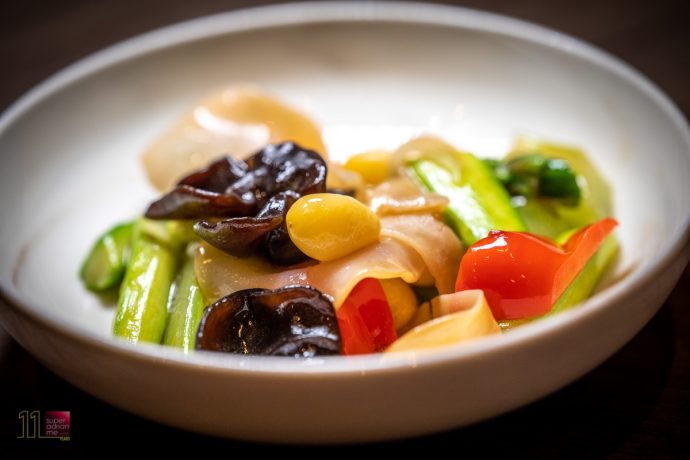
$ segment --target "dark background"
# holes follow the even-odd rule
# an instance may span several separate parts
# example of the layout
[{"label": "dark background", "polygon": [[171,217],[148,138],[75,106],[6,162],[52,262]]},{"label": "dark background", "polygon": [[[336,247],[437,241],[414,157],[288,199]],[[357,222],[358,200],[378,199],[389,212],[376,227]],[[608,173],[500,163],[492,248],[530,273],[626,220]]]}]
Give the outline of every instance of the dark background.
[{"label": "dark background", "polygon": [[[575,383],[535,404],[487,422],[434,436],[384,444],[338,448],[338,453],[349,454],[371,453],[380,454],[444,447],[444,454],[457,458],[495,455],[540,458],[690,458],[690,268],[654,319],[626,346],[605,363]],[[190,447],[199,455],[208,455],[214,448],[231,457],[250,449],[253,455],[282,455],[287,454],[332,455],[333,448],[297,448],[257,445],[211,438],[171,429],[128,414],[92,398],[58,378],[31,357],[0,330],[0,451],[18,456],[42,451],[72,458],[84,453],[90,457],[106,452],[129,457],[135,443],[142,442],[159,453],[182,453],[183,447]],[[61,68],[108,45],[158,27],[191,18],[242,7],[273,3],[268,1],[173,0],[99,1],[0,0],[0,112],[20,95]],[[550,27],[590,42],[619,57],[645,74],[673,99],[688,119],[690,112],[690,1],[572,1],[477,0],[438,3],[456,4],[509,15]],[[51,440],[17,440],[19,410],[70,410],[72,415],[72,441],[62,442]]]}]

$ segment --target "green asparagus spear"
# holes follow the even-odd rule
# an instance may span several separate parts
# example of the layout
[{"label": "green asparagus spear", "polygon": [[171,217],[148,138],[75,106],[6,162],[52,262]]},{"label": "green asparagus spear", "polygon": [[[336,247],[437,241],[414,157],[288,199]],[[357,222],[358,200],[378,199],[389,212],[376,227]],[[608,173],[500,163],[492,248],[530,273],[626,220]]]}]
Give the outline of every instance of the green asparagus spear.
[{"label": "green asparagus spear", "polygon": [[[445,196],[450,200],[444,215],[449,224],[468,246],[488,235],[489,230],[496,229],[511,231],[526,231],[525,226],[521,218],[510,202],[510,197],[499,181],[495,177],[489,166],[473,155],[467,153],[453,152],[453,156],[459,167],[460,177],[456,179],[453,173],[431,159],[421,159],[410,162],[409,167],[413,175],[428,189]],[[445,162],[450,155],[446,153]]]},{"label": "green asparagus spear", "polygon": [[615,237],[612,235],[605,240],[597,251],[590,259],[580,273],[562,295],[560,296],[547,316],[563,311],[581,302],[590,297],[609,266],[614,259],[618,249],[618,243]]},{"label": "green asparagus spear", "polygon": [[120,290],[118,309],[114,325],[114,334],[134,343],[142,341],[160,343],[162,338],[167,319],[167,306],[169,293],[176,271],[179,245],[163,242],[143,229],[142,221],[139,221],[134,230],[131,255]]},{"label": "green asparagus spear", "polygon": [[199,239],[193,229],[194,220],[154,220],[144,218],[139,221],[139,228],[144,232],[160,242],[174,247],[178,249],[183,249],[189,243]]},{"label": "green asparagus spear", "polygon": [[187,249],[181,270],[175,283],[174,294],[172,298],[170,311],[164,337],[164,344],[181,348],[186,352],[193,351],[198,325],[205,306],[205,302],[196,278],[194,270],[194,251],[197,245],[191,243]]},{"label": "green asparagus spear", "polygon": [[101,236],[92,247],[80,270],[80,276],[86,287],[92,291],[101,292],[118,286],[124,275],[130,251],[133,223],[127,223],[114,226]]}]

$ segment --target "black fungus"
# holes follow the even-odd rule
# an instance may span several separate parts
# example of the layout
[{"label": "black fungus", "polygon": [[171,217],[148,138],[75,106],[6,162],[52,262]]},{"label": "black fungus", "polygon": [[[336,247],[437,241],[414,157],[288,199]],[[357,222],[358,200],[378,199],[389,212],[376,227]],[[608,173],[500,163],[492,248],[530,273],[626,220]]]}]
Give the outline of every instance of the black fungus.
[{"label": "black fungus", "polygon": [[213,192],[221,193],[225,193],[230,186],[247,173],[247,166],[245,162],[229,157],[224,157],[212,163],[206,168],[191,174],[187,176],[179,182],[179,185],[185,185]]},{"label": "black fungus", "polygon": [[214,246],[230,254],[241,257],[249,256],[255,253],[265,240],[268,233],[282,225],[283,219],[281,215],[274,217],[238,217],[212,222],[205,220],[196,222],[193,228],[197,235]]},{"label": "black fungus", "polygon": [[236,217],[213,222],[204,220],[196,223],[194,227],[195,232],[203,239],[218,248],[236,256],[247,256],[255,253],[259,250],[268,258],[278,265],[291,265],[302,262],[309,258],[294,245],[289,236],[285,222],[285,217],[289,209],[299,196],[296,192],[286,191],[273,195],[255,217]]},{"label": "black fungus", "polygon": [[309,194],[326,192],[326,178],[327,170],[325,162],[318,153],[299,147],[296,143],[288,143],[269,145],[247,159],[248,174],[238,181],[245,187],[244,181],[251,183],[258,199],[262,206],[271,196],[280,192],[290,190],[297,193],[301,196]]},{"label": "black fungus", "polygon": [[252,213],[255,208],[255,201],[252,194],[245,196],[239,196],[233,193],[219,193],[184,185],[179,185],[160,199],[150,205],[145,215],[152,219],[193,219],[201,217],[240,216]]},{"label": "black fungus", "polygon": [[278,265],[291,265],[309,259],[290,240],[285,224],[285,216],[291,205],[302,196],[326,191],[327,164],[319,154],[290,142],[267,146],[244,161],[228,157],[218,160],[204,169],[189,175],[180,181],[175,189],[150,205],[145,217],[156,219],[194,219],[198,221],[194,227],[198,235],[207,242],[230,254],[242,257],[259,253]]},{"label": "black fungus", "polygon": [[269,232],[263,241],[263,252],[266,257],[279,265],[291,265],[303,262],[309,259],[292,241],[288,233],[285,221],[285,217],[290,207],[301,197],[298,193],[291,191],[285,191],[273,196],[267,205],[257,214],[257,218],[280,216],[282,222]]},{"label": "black fungus", "polygon": [[206,308],[201,318],[196,338],[196,349],[241,354],[249,354],[305,358],[323,355],[341,354],[341,340],[334,308],[330,300],[319,291],[308,286],[288,286],[277,290],[259,289],[250,289],[238,291],[223,298]]}]

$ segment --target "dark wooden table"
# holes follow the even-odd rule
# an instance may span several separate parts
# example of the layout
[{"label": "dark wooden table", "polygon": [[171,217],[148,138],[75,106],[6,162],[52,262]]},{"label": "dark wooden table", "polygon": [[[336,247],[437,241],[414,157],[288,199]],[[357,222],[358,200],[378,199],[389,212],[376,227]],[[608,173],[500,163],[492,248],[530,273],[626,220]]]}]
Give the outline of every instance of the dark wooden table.
[{"label": "dark wooden table", "polygon": [[[690,458],[690,268],[654,319],[626,346],[606,362],[575,383],[526,408],[474,426],[429,437],[369,446],[343,447],[342,453],[395,452],[417,448],[431,449],[443,445],[452,457],[501,455],[531,458]],[[300,448],[258,445],[211,438],[171,429],[118,410],[87,395],[58,378],[31,357],[0,330],[0,452],[12,452],[17,456],[42,451],[72,458],[77,454],[96,455],[106,450],[127,455],[133,443],[140,441],[161,452],[181,453],[184,447],[195,447],[201,455],[215,448],[233,456],[248,449],[257,454],[301,453],[329,455],[333,448]],[[275,2],[155,0],[125,1],[3,0],[0,4],[0,111],[24,92],[59,69],[107,45],[163,25],[224,10]],[[690,2],[661,0],[620,2],[587,0],[568,2],[539,1],[475,0],[449,2],[514,16],[566,32],[590,42],[622,58],[652,79],[677,103],[687,118],[690,113]],[[19,411],[26,409],[64,409],[72,413],[72,441],[17,440]]]}]

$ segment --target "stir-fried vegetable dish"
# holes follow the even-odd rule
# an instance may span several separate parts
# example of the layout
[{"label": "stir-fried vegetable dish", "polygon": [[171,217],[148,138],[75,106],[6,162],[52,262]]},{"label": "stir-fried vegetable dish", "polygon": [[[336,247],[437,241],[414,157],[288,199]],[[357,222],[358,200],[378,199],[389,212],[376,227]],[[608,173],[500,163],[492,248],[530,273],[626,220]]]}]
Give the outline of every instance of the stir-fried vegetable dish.
[{"label": "stir-fried vegetable dish", "polygon": [[86,287],[95,293],[117,292],[118,303],[112,331],[127,341],[160,343],[187,351],[202,350],[239,354],[303,357],[411,351],[449,346],[484,336],[505,333],[524,324],[573,307],[591,295],[617,252],[608,186],[587,156],[575,148],[521,138],[501,159],[482,159],[433,136],[415,137],[394,150],[353,151],[345,163],[331,162],[317,126],[308,118],[256,88],[229,88],[202,101],[152,144],[143,156],[145,170],[160,196],[142,205],[142,215],[108,229],[94,244],[79,273]]}]

